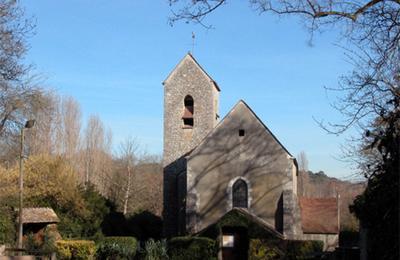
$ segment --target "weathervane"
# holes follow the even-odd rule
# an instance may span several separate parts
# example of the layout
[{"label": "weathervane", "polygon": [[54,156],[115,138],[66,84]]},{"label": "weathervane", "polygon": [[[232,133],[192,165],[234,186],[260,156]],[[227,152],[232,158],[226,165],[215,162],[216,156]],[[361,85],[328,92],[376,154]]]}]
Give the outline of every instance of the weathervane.
[{"label": "weathervane", "polygon": [[194,51],[195,41],[195,34],[196,33],[192,32],[192,55]]}]

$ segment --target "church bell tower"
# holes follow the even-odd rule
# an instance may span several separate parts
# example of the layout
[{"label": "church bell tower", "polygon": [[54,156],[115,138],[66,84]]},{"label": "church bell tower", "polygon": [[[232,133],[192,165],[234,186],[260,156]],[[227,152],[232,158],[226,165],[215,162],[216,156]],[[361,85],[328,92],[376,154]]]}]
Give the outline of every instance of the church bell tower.
[{"label": "church bell tower", "polygon": [[220,89],[214,80],[207,74],[189,52],[179,63],[163,83],[164,87],[164,138],[163,161],[163,166],[166,167],[197,146],[200,142],[216,125],[219,119],[218,109],[219,105],[219,95]]}]

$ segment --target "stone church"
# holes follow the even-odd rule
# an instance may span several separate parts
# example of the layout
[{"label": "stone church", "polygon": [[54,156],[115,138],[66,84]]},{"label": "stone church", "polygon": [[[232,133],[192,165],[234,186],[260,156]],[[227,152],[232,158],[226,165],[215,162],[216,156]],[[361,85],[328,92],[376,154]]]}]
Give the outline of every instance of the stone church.
[{"label": "stone church", "polygon": [[[164,231],[166,236],[173,236],[198,233],[217,222],[232,210],[238,210],[267,229],[281,239],[302,240],[323,240],[325,249],[329,250],[337,246],[339,229],[338,206],[338,198],[305,198],[297,195],[297,177],[298,173],[296,160],[278,139],[244,101],[240,100],[222,120],[219,116],[219,101],[220,87],[199,64],[189,52],[163,82],[164,88],[164,149],[163,153],[164,181]],[[234,246],[235,230],[233,226],[228,233],[224,235],[224,246]]]}]

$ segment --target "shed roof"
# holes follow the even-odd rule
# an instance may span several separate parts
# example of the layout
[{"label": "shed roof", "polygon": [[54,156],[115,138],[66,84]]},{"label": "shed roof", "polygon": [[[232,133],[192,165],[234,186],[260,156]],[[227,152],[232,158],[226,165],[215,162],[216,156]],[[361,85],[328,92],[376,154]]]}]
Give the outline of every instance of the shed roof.
[{"label": "shed roof", "polygon": [[43,207],[41,208],[24,208],[22,212],[22,219],[24,224],[35,223],[56,223],[60,222],[58,217],[52,208],[49,208]]},{"label": "shed roof", "polygon": [[337,198],[315,198],[299,197],[300,207],[301,211],[302,227],[304,233],[323,234],[336,234],[339,232],[338,213],[338,207]]}]

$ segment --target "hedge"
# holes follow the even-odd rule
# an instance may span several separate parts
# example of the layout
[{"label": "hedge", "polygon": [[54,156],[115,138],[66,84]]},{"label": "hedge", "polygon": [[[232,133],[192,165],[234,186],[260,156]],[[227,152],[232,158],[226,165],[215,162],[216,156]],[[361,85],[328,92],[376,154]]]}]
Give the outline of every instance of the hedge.
[{"label": "hedge", "polygon": [[84,240],[60,240],[56,242],[56,246],[58,259],[63,259],[79,260],[83,260],[94,259],[95,249],[95,245],[94,241]]},{"label": "hedge", "polygon": [[185,237],[175,237],[170,240],[168,244],[168,250],[170,258],[176,260],[183,260],[187,259],[194,260],[213,259],[217,259],[218,246],[215,240],[209,238],[203,237],[193,237],[187,236]]},{"label": "hedge", "polygon": [[322,241],[312,240],[307,240],[303,241],[299,240],[290,240],[288,241],[287,242],[287,247],[286,258],[289,259],[309,259],[314,255],[322,252],[323,250],[323,243]]},{"label": "hedge", "polygon": [[133,237],[126,237],[120,236],[122,237],[106,237],[98,244],[96,254],[96,259],[102,260],[117,259],[132,259],[135,257],[137,249],[137,240]]},{"label": "hedge", "polygon": [[275,259],[282,259],[285,253],[282,250],[277,244],[273,243],[270,241],[262,239],[250,239],[249,244],[249,253],[248,251],[249,260],[254,260]]},{"label": "hedge", "polygon": [[0,244],[12,243],[15,241],[16,227],[14,223],[15,219],[13,212],[10,208],[0,206]]}]

